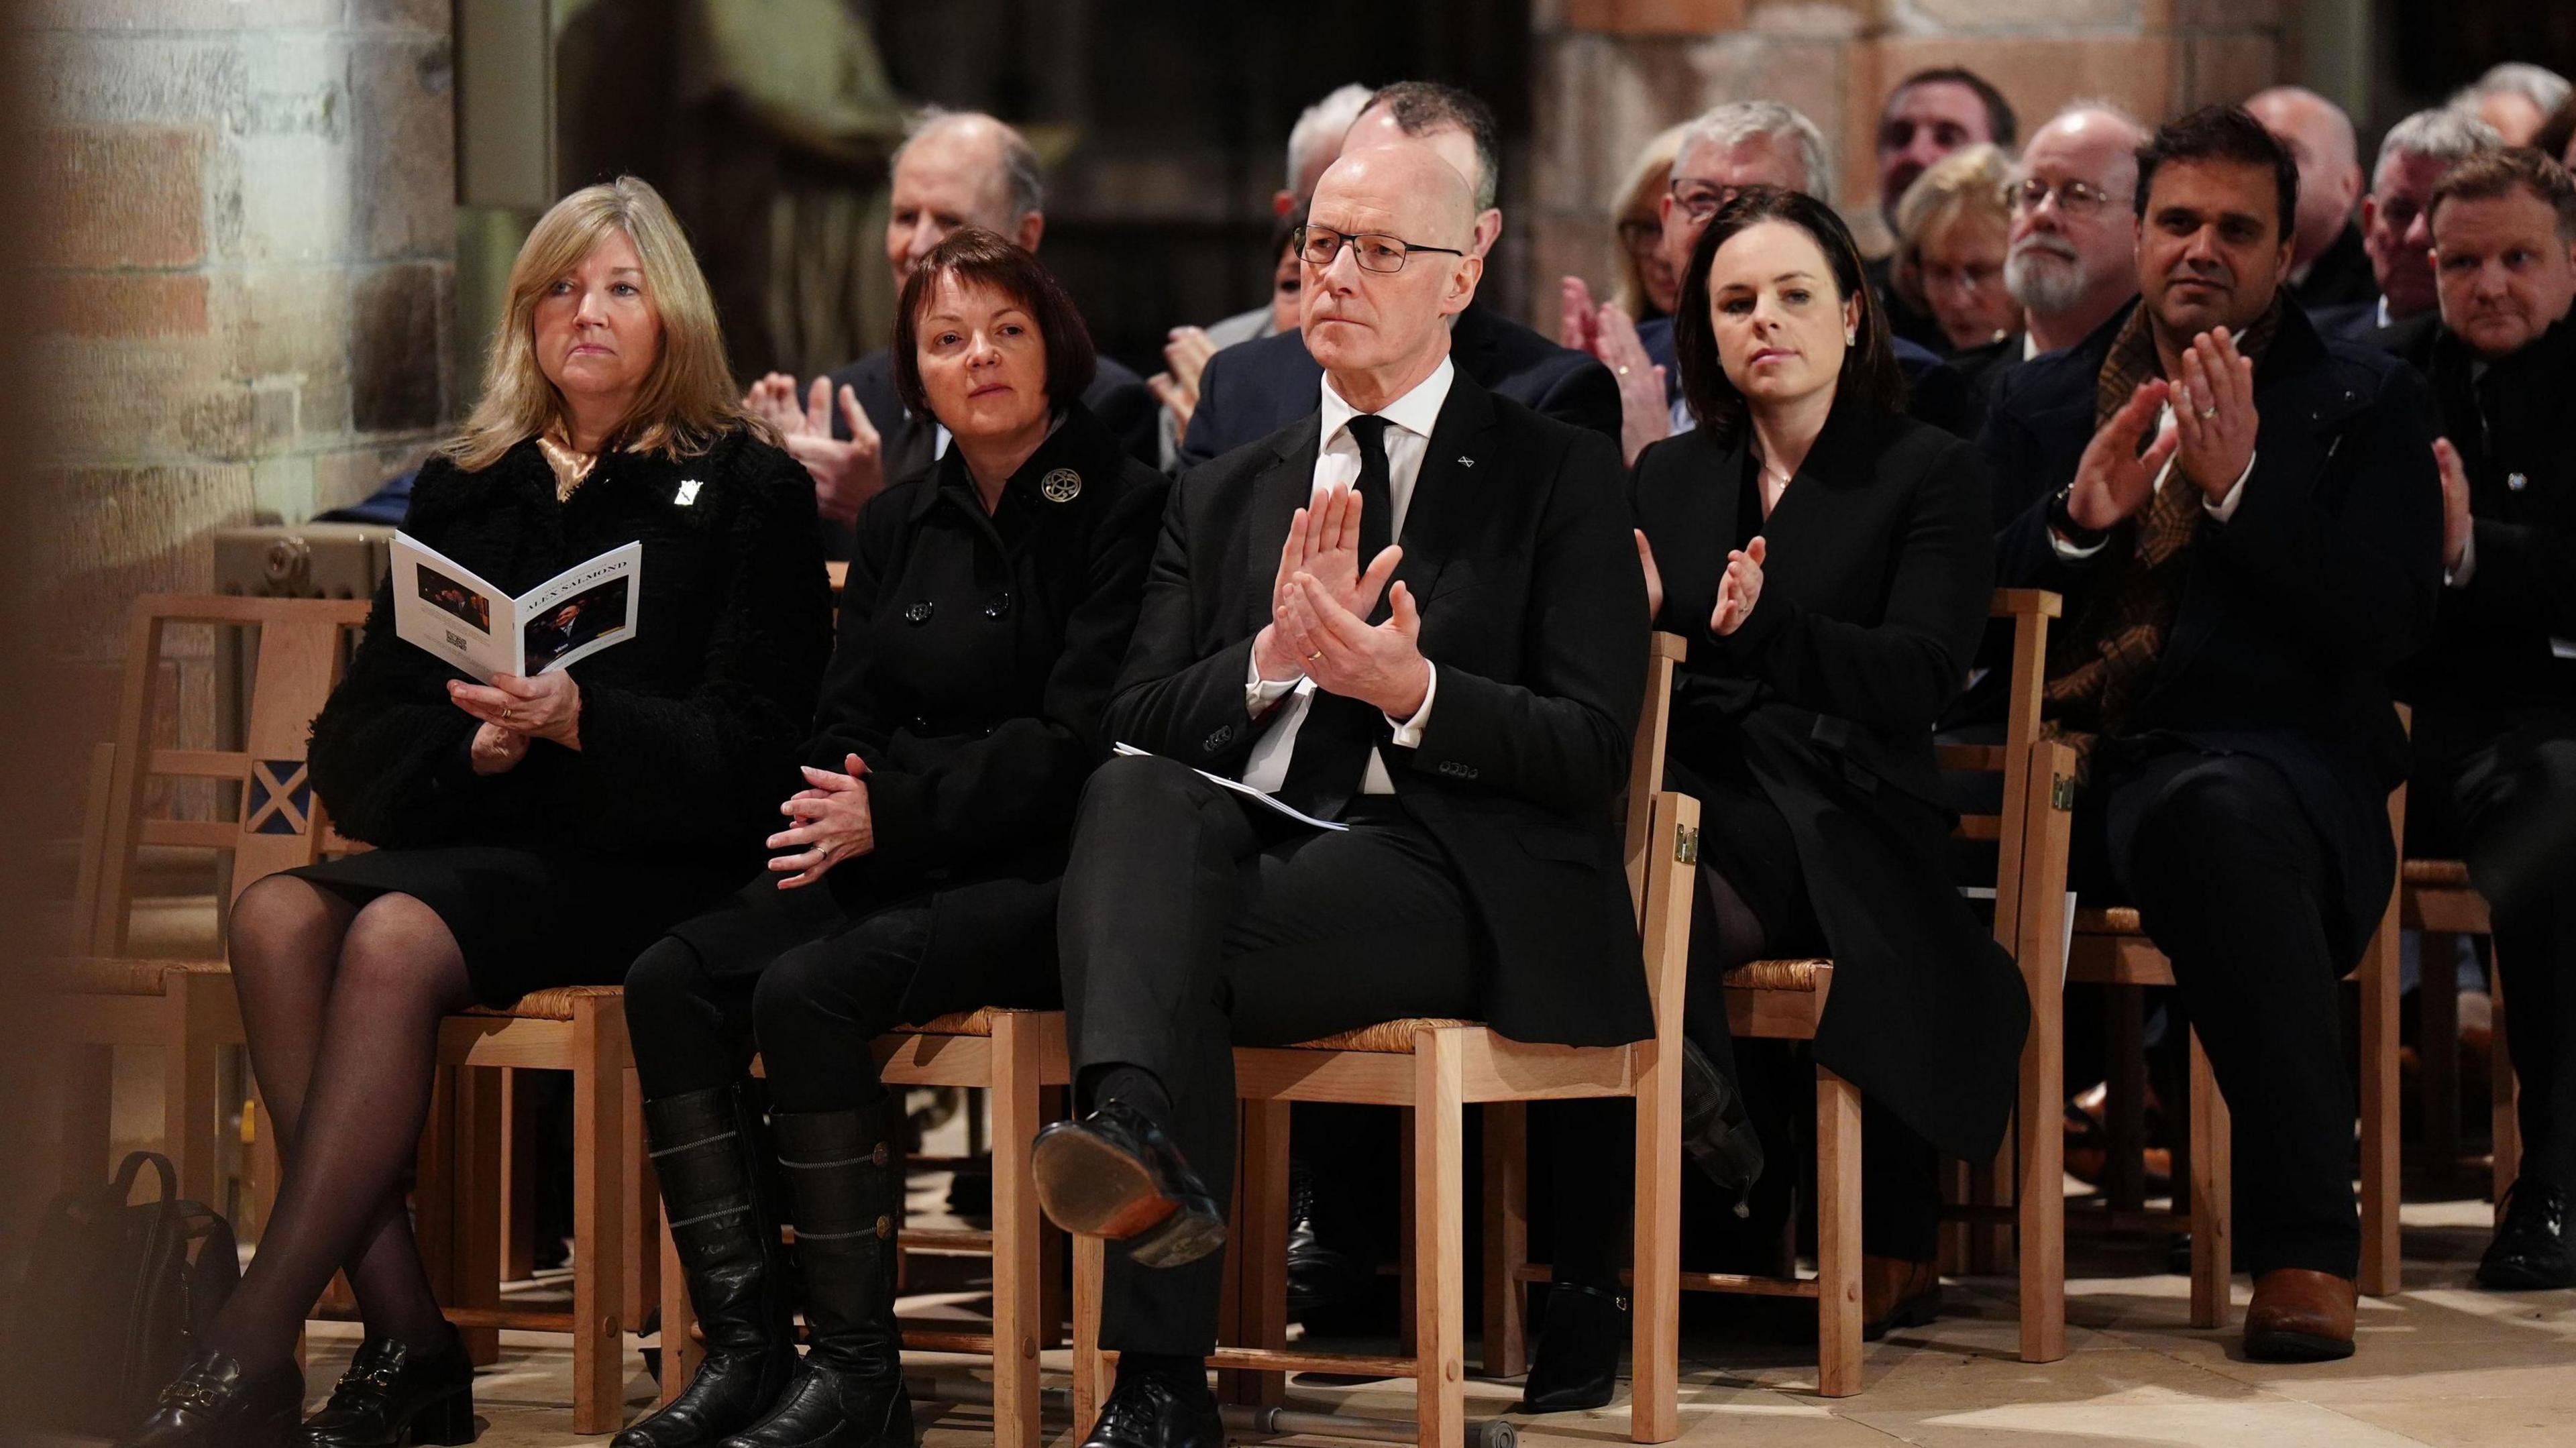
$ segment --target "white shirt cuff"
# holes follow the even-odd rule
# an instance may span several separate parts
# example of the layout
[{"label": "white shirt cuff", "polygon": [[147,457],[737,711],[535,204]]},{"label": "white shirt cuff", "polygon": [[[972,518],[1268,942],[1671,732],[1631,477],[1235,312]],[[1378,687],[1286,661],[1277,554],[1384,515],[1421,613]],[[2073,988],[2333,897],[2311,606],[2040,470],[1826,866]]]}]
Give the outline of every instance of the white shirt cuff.
[{"label": "white shirt cuff", "polygon": [[1389,715],[1384,716],[1393,729],[1391,743],[1399,747],[1418,748],[1432,711],[1437,687],[1437,667],[1426,662],[1426,686],[1423,701],[1410,718],[1400,721]]},{"label": "white shirt cuff", "polygon": [[1292,692],[1302,680],[1302,676],[1285,680],[1271,681],[1261,677],[1256,656],[1248,661],[1245,703],[1248,714],[1256,718]]},{"label": "white shirt cuff", "polygon": [[2244,491],[2254,469],[2255,457],[2249,455],[2249,461],[2245,468],[2226,495],[2215,504],[2204,501],[2204,508],[2208,515],[2217,522],[2224,523],[2230,519],[2240,504]]},{"label": "white shirt cuff", "polygon": [[2457,589],[2464,589],[2470,586],[2476,566],[2474,526],[2464,541],[2460,561],[2456,567],[2446,570],[2444,580],[2446,587]]}]

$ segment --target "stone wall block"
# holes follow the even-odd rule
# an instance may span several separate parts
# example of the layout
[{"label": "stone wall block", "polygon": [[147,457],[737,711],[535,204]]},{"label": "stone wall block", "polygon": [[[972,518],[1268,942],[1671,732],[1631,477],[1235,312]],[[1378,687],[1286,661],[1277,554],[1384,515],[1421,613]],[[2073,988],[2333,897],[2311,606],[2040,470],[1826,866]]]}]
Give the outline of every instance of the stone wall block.
[{"label": "stone wall block", "polygon": [[172,0],[28,0],[23,23],[30,28],[75,29],[112,35],[122,32],[253,31],[324,27],[341,22],[344,0]]},{"label": "stone wall block", "polygon": [[2174,75],[2173,115],[2213,103],[2237,103],[2274,83],[2281,73],[2281,45],[2275,34],[2256,31],[2189,38],[2184,51],[2185,63]]},{"label": "stone wall block", "polygon": [[247,105],[247,63],[238,37],[227,35],[134,38],[59,32],[39,36],[37,64],[30,74],[44,77],[47,114],[58,123],[115,123],[194,126],[210,123],[224,126]]},{"label": "stone wall block", "polygon": [[28,319],[31,332],[89,338],[157,338],[204,334],[209,327],[208,282],[206,276],[157,273],[70,273],[45,276],[33,289],[34,315]]},{"label": "stone wall block", "polygon": [[353,46],[351,92],[356,109],[354,182],[358,212],[356,235],[366,257],[380,259],[452,253],[455,240],[454,68],[449,42],[443,37],[428,39],[365,40]]},{"label": "stone wall block", "polygon": [[352,428],[363,433],[426,429],[440,422],[444,400],[441,332],[445,324],[441,281],[445,268],[428,264],[396,264],[359,271],[352,284]]},{"label": "stone wall block", "polygon": [[2141,24],[2141,0],[1901,0],[1888,7],[1900,17],[1900,31],[1925,31],[1954,34],[1965,31],[2066,31],[2086,27],[2114,27],[2132,31]]},{"label": "stone wall block", "polygon": [[38,135],[38,201],[45,218],[29,239],[36,264],[63,267],[178,267],[198,263],[206,248],[204,167],[208,138],[202,128],[145,126],[67,126],[48,129]]},{"label": "stone wall block", "polygon": [[1563,0],[1563,22],[1572,29],[1644,35],[1699,35],[1740,27],[1745,21],[1747,0]]},{"label": "stone wall block", "polygon": [[356,29],[405,31],[446,37],[450,33],[454,0],[349,0],[348,24]]}]

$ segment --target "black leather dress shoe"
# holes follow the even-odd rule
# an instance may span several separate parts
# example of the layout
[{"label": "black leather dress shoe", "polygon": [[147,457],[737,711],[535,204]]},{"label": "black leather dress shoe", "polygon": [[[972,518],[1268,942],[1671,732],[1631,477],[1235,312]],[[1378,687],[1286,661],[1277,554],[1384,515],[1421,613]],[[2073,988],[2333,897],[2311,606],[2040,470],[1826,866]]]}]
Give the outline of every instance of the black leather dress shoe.
[{"label": "black leather dress shoe", "polygon": [[1054,1123],[1040,1132],[1033,1147],[1032,1168],[1038,1198],[1048,1217],[1065,1231],[1128,1242],[1130,1259],[1141,1266],[1173,1268],[1222,1249],[1226,1238],[1223,1210],[1158,1124],[1121,1101],[1111,1099],[1080,1120]]},{"label": "black leather dress shoe", "polygon": [[473,1443],[476,1435],[472,1395],[473,1367],[461,1340],[451,1327],[436,1351],[419,1352],[394,1339],[368,1338],[361,1343],[323,1410],[307,1421],[289,1441],[297,1448],[397,1448],[401,1445],[460,1445]]},{"label": "black leather dress shoe", "polygon": [[1525,1384],[1523,1396],[1513,1411],[1532,1414],[1586,1410],[1607,1405],[1615,1394],[1622,1346],[1629,1340],[1629,1299],[1601,1289],[1573,1283],[1557,1283],[1551,1287],[1542,1331]]},{"label": "black leather dress shoe", "polygon": [[1080,1448],[1225,1448],[1224,1427],[1212,1394],[1201,1382],[1193,1395],[1186,1384],[1176,1384],[1160,1374],[1122,1374]]},{"label": "black leather dress shoe", "polygon": [[120,1448],[283,1448],[301,1413],[304,1387],[301,1371],[291,1363],[255,1378],[246,1376],[238,1362],[226,1355],[201,1346],[189,1355],[177,1377],[161,1391],[155,1410],[135,1433],[123,1440]]},{"label": "black leather dress shoe", "polygon": [[1313,1174],[1300,1159],[1291,1158],[1286,1254],[1287,1306],[1292,1321],[1306,1322],[1349,1305],[1367,1293],[1371,1274],[1364,1272],[1350,1254],[1337,1246],[1321,1225]]},{"label": "black leather dress shoe", "polygon": [[2485,1287],[2502,1290],[2542,1290],[2576,1286],[2576,1254],[2569,1239],[2570,1196],[2565,1190],[2522,1177],[2508,1191],[2504,1216],[2476,1272],[2476,1282]]}]

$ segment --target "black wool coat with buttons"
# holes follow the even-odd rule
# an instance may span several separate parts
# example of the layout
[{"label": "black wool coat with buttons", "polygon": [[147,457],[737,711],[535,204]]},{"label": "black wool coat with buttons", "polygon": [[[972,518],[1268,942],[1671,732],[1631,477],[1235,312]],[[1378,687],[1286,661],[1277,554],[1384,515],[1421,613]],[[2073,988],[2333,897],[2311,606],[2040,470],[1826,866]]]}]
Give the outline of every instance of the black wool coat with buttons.
[{"label": "black wool coat with buttons", "polygon": [[380,589],[353,663],[313,725],[309,762],[315,787],[341,832],[382,847],[504,846],[636,866],[638,889],[671,870],[731,875],[757,866],[782,777],[812,714],[816,680],[830,644],[830,608],[810,478],[780,449],[738,432],[697,458],[611,452],[565,502],[533,439],[476,473],[437,457],[420,470],[404,528],[413,536],[514,594],[631,540],[643,544],[637,635],[568,667],[581,692],[580,751],[537,740],[519,765],[497,776],[475,776],[466,755],[477,722],[449,701],[444,683],[466,676],[394,634],[389,586]]},{"label": "black wool coat with buttons", "polygon": [[[802,762],[840,773],[853,753],[864,762],[875,844],[868,855],[842,863],[784,905],[787,919],[760,920],[729,911],[682,931],[719,972],[760,969],[794,922],[828,931],[825,900],[848,920],[924,894],[933,897],[932,935],[942,959],[965,960],[1051,941],[1056,891],[1082,786],[1108,749],[1101,718],[1131,634],[1168,484],[1078,402],[985,510],[954,446],[927,475],[888,488],[861,513],[841,601],[839,632]],[[774,804],[803,784],[782,780]]]}]

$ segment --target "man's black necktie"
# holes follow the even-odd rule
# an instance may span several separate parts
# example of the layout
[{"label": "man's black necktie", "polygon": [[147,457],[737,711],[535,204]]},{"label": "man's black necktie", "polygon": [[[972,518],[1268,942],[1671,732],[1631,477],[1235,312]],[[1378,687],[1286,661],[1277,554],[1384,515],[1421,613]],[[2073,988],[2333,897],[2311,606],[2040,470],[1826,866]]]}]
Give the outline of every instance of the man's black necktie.
[{"label": "man's black necktie", "polygon": [[[1316,689],[1298,731],[1288,769],[1277,795],[1282,801],[1316,818],[1336,819],[1362,786],[1371,751],[1392,733],[1381,711],[1365,702]],[[1391,475],[1383,440],[1390,421],[1369,413],[1351,418],[1346,425],[1359,450],[1360,466],[1357,489],[1363,505],[1357,563],[1361,571],[1393,541]],[[1375,624],[1386,615],[1383,595],[1366,621]]]}]

